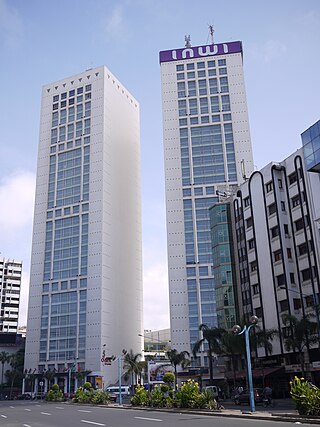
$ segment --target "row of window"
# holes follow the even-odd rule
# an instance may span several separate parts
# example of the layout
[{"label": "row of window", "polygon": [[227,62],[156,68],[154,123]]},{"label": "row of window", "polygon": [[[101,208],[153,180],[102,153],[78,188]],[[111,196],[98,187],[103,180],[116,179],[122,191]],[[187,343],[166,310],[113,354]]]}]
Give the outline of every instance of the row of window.
[{"label": "row of window", "polygon": [[82,87],[78,87],[76,91],[75,89],[68,91],[70,92],[65,92],[61,93],[61,95],[58,94],[53,96],[53,102],[58,102],[60,98],[60,100],[64,100],[68,97],[70,98],[75,97],[76,94],[79,95],[83,94],[85,92],[89,92],[92,90],[92,86],[93,85],[89,84]]},{"label": "row of window", "polygon": [[91,114],[91,101],[87,101],[84,105],[82,103],[77,105],[76,107],[72,106],[67,109],[65,108],[58,111],[52,111],[52,127],[57,127],[58,125],[62,125],[68,123],[74,122],[75,120],[79,120],[85,117],[89,117]]},{"label": "row of window", "polygon": [[[226,66],[226,59],[219,59],[218,61],[214,60],[196,62],[187,63],[186,65],[186,69],[189,70],[194,70],[196,65],[197,70],[198,69],[205,69],[205,67],[210,68],[216,67],[216,65],[221,66]],[[185,67],[185,64],[180,64],[176,65],[176,71],[184,71]]]}]

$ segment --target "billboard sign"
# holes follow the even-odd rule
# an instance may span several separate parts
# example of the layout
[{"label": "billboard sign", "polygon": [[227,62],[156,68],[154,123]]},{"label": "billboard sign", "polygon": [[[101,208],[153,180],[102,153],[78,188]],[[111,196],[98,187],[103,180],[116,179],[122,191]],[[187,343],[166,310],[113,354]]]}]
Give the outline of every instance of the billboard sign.
[{"label": "billboard sign", "polygon": [[170,364],[170,362],[161,362],[149,361],[148,364],[148,383],[151,384],[159,383],[163,382],[163,377],[166,372],[173,372],[173,368]]},{"label": "billboard sign", "polygon": [[164,62],[177,61],[186,59],[199,58],[204,58],[204,57],[220,55],[236,53],[242,53],[242,43],[239,41],[233,41],[235,42],[230,42],[218,44],[204,45],[205,46],[188,47],[181,49],[162,51],[159,52],[160,63]]}]

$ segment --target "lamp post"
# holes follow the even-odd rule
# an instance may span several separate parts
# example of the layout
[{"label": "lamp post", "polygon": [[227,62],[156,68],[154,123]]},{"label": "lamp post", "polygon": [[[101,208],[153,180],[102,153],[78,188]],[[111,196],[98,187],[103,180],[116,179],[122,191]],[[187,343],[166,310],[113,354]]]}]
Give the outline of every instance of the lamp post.
[{"label": "lamp post", "polygon": [[248,377],[249,392],[250,402],[250,406],[251,412],[255,412],[255,406],[254,395],[252,375],[251,358],[249,335],[250,329],[258,323],[258,317],[253,315],[250,319],[250,324],[249,326],[245,325],[243,329],[238,325],[234,325],[232,329],[233,333],[237,335],[240,335],[245,334],[246,352],[247,363]]}]

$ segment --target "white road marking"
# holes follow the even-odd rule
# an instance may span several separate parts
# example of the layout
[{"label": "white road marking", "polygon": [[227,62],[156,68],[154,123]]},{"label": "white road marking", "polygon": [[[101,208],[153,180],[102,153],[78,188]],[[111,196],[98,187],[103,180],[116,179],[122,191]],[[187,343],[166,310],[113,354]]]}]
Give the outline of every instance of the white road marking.
[{"label": "white road marking", "polygon": [[6,418],[8,417],[4,415],[0,415],[2,416],[1,417]]},{"label": "white road marking", "polygon": [[23,427],[32,427],[30,425],[24,424]]},{"label": "white road marking", "polygon": [[133,418],[143,420],[154,421],[161,422],[164,420],[160,419],[149,418],[141,417],[135,417]]},{"label": "white road marking", "polygon": [[57,409],[64,409],[64,408],[59,406],[57,407],[55,408]]},{"label": "white road marking", "polygon": [[37,407],[41,407],[41,405],[37,404],[36,405]]},{"label": "white road marking", "polygon": [[23,409],[26,411],[31,411],[31,409],[27,408]]},{"label": "white road marking", "polygon": [[93,411],[87,410],[78,410],[79,412],[90,413]]},{"label": "white road marking", "polygon": [[53,414],[45,412],[41,412],[41,414],[45,415],[49,415],[48,416]]},{"label": "white road marking", "polygon": [[95,422],[85,420],[81,420],[81,422],[94,425],[101,426],[106,426],[106,424],[103,424]]},{"label": "white road marking", "polygon": [[15,407],[14,406],[10,406],[10,408],[14,409]]}]

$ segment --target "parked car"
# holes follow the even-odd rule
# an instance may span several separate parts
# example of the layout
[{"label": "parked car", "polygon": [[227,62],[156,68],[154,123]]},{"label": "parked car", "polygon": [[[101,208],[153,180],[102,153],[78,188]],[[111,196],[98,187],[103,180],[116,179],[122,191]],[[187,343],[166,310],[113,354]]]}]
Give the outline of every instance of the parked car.
[{"label": "parked car", "polygon": [[30,393],[24,393],[17,396],[18,401],[19,400],[31,400],[32,397]]},{"label": "parked car", "polygon": [[[245,390],[234,396],[234,403],[238,405],[245,404],[250,404],[250,394],[248,390]],[[254,388],[254,398],[255,404],[263,403],[264,398],[263,393],[263,389],[258,388]]]}]

